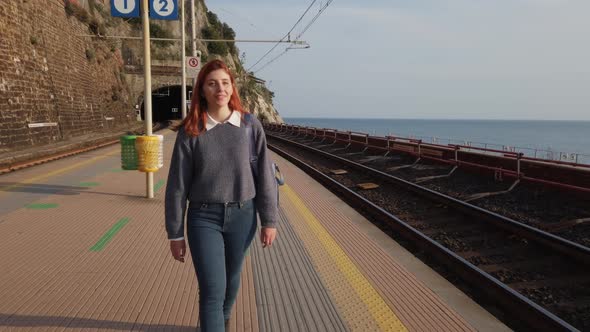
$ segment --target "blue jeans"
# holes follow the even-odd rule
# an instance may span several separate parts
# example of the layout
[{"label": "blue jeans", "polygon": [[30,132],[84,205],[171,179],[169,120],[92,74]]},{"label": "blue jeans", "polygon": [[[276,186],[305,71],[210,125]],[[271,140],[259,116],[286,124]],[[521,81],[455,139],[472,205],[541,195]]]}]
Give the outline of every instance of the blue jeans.
[{"label": "blue jeans", "polygon": [[191,203],[188,210],[187,219],[187,237],[199,286],[199,315],[202,332],[220,332],[225,331],[224,320],[228,320],[239,289],[241,269],[245,253],[251,242],[256,230],[256,214],[253,199],[242,203]]}]

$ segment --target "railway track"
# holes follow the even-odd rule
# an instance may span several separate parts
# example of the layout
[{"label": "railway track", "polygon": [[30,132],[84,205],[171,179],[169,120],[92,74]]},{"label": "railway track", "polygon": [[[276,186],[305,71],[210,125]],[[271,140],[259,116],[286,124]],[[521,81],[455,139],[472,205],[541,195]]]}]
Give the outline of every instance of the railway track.
[{"label": "railway track", "polygon": [[[581,245],[529,226],[476,206],[362,164],[313,147],[310,141],[296,142],[288,134],[267,132],[269,148],[294,163],[358,209],[387,233],[406,238],[414,245],[421,248],[475,289],[478,294],[484,295],[498,305],[505,313],[522,322],[528,328],[551,331],[590,330],[590,248]],[[357,187],[358,183],[375,183],[379,187],[365,191]],[[345,174],[333,174],[333,170],[345,170]],[[341,148],[323,145],[333,151]]]}]

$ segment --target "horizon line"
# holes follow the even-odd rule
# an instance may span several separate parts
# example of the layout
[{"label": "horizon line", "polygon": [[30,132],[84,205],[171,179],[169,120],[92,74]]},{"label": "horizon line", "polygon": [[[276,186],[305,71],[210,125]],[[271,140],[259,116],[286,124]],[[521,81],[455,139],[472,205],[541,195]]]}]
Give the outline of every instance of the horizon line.
[{"label": "horizon line", "polygon": [[371,117],[367,118],[353,117],[325,117],[303,116],[284,116],[283,119],[287,118],[292,119],[336,119],[359,120],[469,120],[492,121],[577,121],[590,122],[590,119],[528,119],[524,118],[514,119],[506,119],[484,118],[384,118],[386,117],[381,118],[377,117],[373,118]]}]

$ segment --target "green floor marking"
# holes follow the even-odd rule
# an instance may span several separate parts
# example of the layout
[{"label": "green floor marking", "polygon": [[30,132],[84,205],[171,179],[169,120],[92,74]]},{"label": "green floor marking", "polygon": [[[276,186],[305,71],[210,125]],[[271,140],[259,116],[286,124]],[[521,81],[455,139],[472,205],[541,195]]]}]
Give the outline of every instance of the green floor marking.
[{"label": "green floor marking", "polygon": [[41,210],[45,209],[49,209],[58,207],[58,204],[54,203],[34,203],[26,205],[25,206],[26,208],[31,209]]},{"label": "green floor marking", "polygon": [[162,179],[160,180],[155,184],[154,188],[154,192],[156,192],[164,185],[165,181],[165,180]]},{"label": "green floor marking", "polygon": [[130,220],[130,218],[126,217],[121,219],[115,224],[115,225],[104,234],[96,244],[90,248],[90,251],[93,251],[97,252],[102,250],[108,243]]},{"label": "green floor marking", "polygon": [[90,187],[99,186],[99,183],[95,182],[81,182],[80,181],[79,186],[86,187]]},{"label": "green floor marking", "polygon": [[121,168],[114,168],[109,170],[111,172],[120,172],[125,171]]}]

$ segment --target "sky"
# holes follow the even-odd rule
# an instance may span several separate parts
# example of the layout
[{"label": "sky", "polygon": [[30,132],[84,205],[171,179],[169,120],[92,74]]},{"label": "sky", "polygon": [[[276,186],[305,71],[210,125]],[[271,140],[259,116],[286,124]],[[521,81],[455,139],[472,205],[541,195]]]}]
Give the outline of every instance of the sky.
[{"label": "sky", "polygon": [[[370,1],[334,0],[300,38],[311,46],[307,49],[291,49],[266,67],[262,66],[284,51],[289,45],[281,44],[252,69],[257,77],[266,80],[268,88],[275,93],[274,104],[282,117],[452,119],[499,119],[590,120],[590,0],[376,0]],[[279,40],[288,32],[313,0],[252,0],[248,1],[206,0],[207,6],[235,30],[237,39]],[[248,69],[275,44],[261,43],[238,43],[239,51],[245,53],[245,64]],[[292,38],[298,35],[327,1],[317,1],[291,34]]]}]

